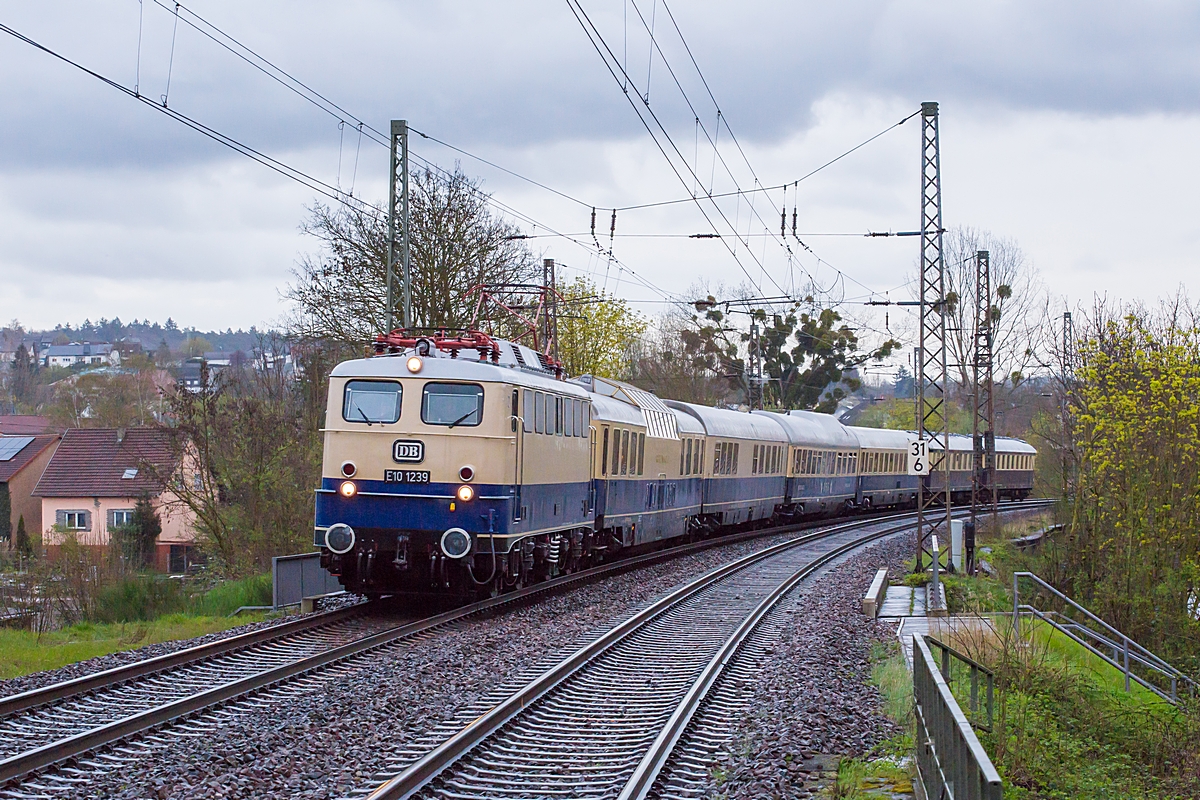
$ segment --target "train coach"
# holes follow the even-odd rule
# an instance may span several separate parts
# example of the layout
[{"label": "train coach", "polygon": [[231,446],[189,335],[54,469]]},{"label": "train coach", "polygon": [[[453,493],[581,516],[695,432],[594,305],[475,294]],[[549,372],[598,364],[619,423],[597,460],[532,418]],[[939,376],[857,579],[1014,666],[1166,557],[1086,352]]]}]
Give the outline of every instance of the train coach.
[{"label": "train coach", "polygon": [[[633,552],[766,523],[910,505],[915,501],[918,477],[907,475],[907,451],[914,433],[845,427],[830,416],[803,411],[747,413],[661,399],[626,383],[590,376],[567,380],[552,360],[523,345],[469,332],[420,337],[397,333],[378,339],[374,356],[340,363],[330,375],[321,483],[316,492],[314,540],[324,566],[350,591],[368,596],[410,594],[473,597],[495,594]],[[1034,449],[1020,440],[997,439],[997,485],[1002,499],[1021,499],[1031,493]],[[952,436],[948,475],[955,495],[970,489],[970,438]],[[946,485],[936,470],[928,486]]]}]

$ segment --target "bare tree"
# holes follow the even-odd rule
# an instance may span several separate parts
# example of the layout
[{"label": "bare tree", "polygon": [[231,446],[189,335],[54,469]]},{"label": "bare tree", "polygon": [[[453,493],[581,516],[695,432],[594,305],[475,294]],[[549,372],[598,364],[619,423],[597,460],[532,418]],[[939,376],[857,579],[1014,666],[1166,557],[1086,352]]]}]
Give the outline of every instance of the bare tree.
[{"label": "bare tree", "polygon": [[[457,169],[449,176],[427,169],[414,172],[410,184],[410,256],[414,327],[468,327],[475,310],[474,298],[467,293],[478,284],[541,283],[541,264],[520,238],[519,228],[492,215],[480,186]],[[362,346],[386,327],[387,223],[384,211],[316,205],[301,229],[321,241],[321,253],[302,257],[284,294],[297,305],[289,322],[290,333],[303,340],[326,340]],[[396,275],[397,310],[402,308],[399,264]]]},{"label": "bare tree", "polygon": [[976,253],[981,250],[989,251],[991,277],[994,374],[998,383],[1020,382],[1032,366],[1039,363],[1037,352],[1046,305],[1044,288],[1036,272],[1016,242],[969,226],[948,229],[944,239],[944,255],[947,276],[948,338],[950,369],[961,390],[968,391],[972,381],[976,295]]}]

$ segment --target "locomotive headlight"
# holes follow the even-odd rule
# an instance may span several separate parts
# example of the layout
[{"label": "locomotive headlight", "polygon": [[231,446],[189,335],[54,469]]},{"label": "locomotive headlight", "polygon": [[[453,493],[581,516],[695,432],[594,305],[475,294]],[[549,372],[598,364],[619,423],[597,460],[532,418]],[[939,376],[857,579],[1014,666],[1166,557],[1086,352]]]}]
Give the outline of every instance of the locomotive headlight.
[{"label": "locomotive headlight", "polygon": [[461,467],[458,474],[460,478],[463,482],[469,482],[474,479],[475,473],[474,468],[466,464],[465,466]]},{"label": "locomotive headlight", "polygon": [[441,551],[448,557],[454,559],[462,558],[470,552],[472,545],[471,535],[461,528],[451,528],[443,533],[440,542]]},{"label": "locomotive headlight", "polygon": [[325,545],[332,552],[340,555],[349,552],[354,546],[356,537],[352,528],[344,523],[337,523],[328,528],[325,535]]},{"label": "locomotive headlight", "polygon": [[407,369],[412,373],[418,373],[422,369],[423,363],[422,358],[415,356],[411,356],[406,363]]},{"label": "locomotive headlight", "polygon": [[353,481],[343,481],[339,488],[339,494],[346,498],[353,498],[357,493],[357,487]]},{"label": "locomotive headlight", "polygon": [[357,471],[356,465],[350,461],[346,461],[341,466],[342,474],[347,478],[353,477]]},{"label": "locomotive headlight", "polygon": [[467,485],[463,485],[458,488],[456,495],[458,500],[465,503],[470,501],[474,498],[475,492],[472,486]]}]

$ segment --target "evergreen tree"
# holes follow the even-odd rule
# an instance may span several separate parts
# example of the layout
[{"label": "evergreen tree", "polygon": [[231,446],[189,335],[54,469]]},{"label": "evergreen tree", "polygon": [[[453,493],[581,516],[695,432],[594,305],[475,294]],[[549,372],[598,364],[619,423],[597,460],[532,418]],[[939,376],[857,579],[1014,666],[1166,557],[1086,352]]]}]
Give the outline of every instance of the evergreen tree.
[{"label": "evergreen tree", "polygon": [[136,503],[131,525],[136,539],[141,560],[144,565],[152,564],[157,537],[162,533],[161,520],[148,496],[144,494]]},{"label": "evergreen tree", "polygon": [[15,548],[18,552],[26,557],[32,557],[32,544],[27,533],[23,514],[19,517],[16,535]]},{"label": "evergreen tree", "polygon": [[7,483],[0,483],[0,542],[6,542],[10,541],[12,532],[11,527],[11,499],[9,489]]}]

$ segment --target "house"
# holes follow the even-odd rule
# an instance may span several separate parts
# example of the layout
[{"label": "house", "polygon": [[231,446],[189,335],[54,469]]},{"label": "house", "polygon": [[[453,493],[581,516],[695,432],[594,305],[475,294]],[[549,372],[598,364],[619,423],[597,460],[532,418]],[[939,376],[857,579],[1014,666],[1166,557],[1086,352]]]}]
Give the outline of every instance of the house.
[{"label": "house", "polygon": [[156,541],[155,567],[161,571],[182,572],[194,561],[194,516],[169,488],[177,480],[195,480],[195,475],[186,475],[173,444],[173,432],[165,428],[139,427],[126,429],[68,429],[46,467],[33,493],[41,499],[43,543],[48,554],[53,556],[68,535],[75,534],[82,545],[107,548],[113,530],[131,522],[136,502],[143,496],[150,498],[161,520],[162,532]]},{"label": "house", "polygon": [[32,494],[59,441],[59,435],[52,435],[0,436],[0,495],[7,495],[9,510],[8,525],[0,518],[0,537],[11,543],[15,538],[20,523],[23,518],[26,531],[32,535],[42,530],[42,501]]},{"label": "house", "polygon": [[36,436],[47,432],[50,427],[50,421],[48,417],[32,415],[0,415],[0,435],[25,436]]},{"label": "house", "polygon": [[7,328],[0,330],[0,364],[10,364],[15,361],[17,349],[23,341],[23,333],[20,329]]},{"label": "house", "polygon": [[42,365],[49,367],[69,367],[79,364],[93,365],[120,366],[121,360],[120,352],[107,343],[73,343],[64,345],[51,345],[43,351],[42,360]]}]

